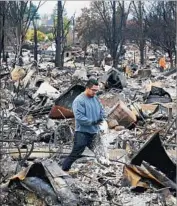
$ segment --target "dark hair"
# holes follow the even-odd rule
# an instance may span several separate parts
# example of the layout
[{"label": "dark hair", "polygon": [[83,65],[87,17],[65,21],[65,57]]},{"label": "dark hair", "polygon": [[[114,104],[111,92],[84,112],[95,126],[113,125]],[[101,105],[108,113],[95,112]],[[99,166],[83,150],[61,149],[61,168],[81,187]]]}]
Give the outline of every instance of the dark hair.
[{"label": "dark hair", "polygon": [[87,83],[86,84],[86,88],[90,88],[94,85],[98,86],[98,81],[95,79],[89,79]]}]

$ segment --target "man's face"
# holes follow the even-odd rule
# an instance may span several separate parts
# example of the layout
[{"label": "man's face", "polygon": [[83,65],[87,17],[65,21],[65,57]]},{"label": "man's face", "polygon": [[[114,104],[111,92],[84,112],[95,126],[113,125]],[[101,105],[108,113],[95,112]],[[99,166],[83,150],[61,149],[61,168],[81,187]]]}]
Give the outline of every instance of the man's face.
[{"label": "man's face", "polygon": [[97,92],[98,92],[99,88],[99,86],[95,85],[94,85],[90,88],[86,88],[86,93],[88,97],[94,97]]}]

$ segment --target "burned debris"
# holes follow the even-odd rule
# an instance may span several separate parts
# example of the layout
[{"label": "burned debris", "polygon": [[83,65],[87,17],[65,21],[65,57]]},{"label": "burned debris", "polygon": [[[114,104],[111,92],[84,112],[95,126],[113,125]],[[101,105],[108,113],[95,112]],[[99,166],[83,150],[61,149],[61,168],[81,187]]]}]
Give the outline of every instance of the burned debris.
[{"label": "burned debris", "polygon": [[55,104],[52,108],[49,115],[50,118],[62,119],[69,118],[74,118],[73,112],[71,111],[72,109],[72,104],[75,98],[81,93],[85,90],[85,87],[81,85],[73,85],[64,93],[55,100]]},{"label": "burned debris", "polygon": [[151,103],[167,103],[172,102],[172,100],[170,94],[167,92],[162,88],[157,87],[153,86],[152,86],[150,91],[147,95],[147,97],[145,97],[145,102],[146,104]]},{"label": "burned debris", "polygon": [[146,189],[148,188],[147,184],[147,180],[148,180],[152,183],[150,184],[155,184],[158,188],[169,187],[167,188],[173,189],[174,192],[176,192],[176,166],[174,162],[169,158],[163,146],[159,136],[159,132],[155,132],[148,140],[143,146],[131,160],[129,165],[125,165],[124,171],[125,175],[130,182],[131,180],[131,185],[136,189],[141,187],[142,189]]},{"label": "burned debris", "polygon": [[[13,68],[9,67],[7,71],[3,70],[0,76],[1,80],[0,139],[0,161],[1,165],[0,172],[1,205],[48,205],[52,206],[59,205],[73,206],[78,205],[102,205],[106,206],[111,205],[129,206],[144,205],[176,205],[176,133],[176,112],[175,80],[173,71],[155,76],[157,68],[142,69],[138,68],[129,75],[127,68],[126,72],[113,68],[110,58],[105,59],[104,65],[95,68],[93,59],[88,55],[87,63],[84,67],[78,60],[83,54],[77,52],[77,61],[73,65],[73,58],[67,57],[66,66],[61,69],[55,68],[51,62],[43,62],[35,66],[31,64]],[[85,90],[86,80],[92,77],[98,80],[101,89],[97,95],[104,107],[107,117],[100,127],[100,136],[94,144],[94,153],[87,149],[73,165],[72,170],[67,173],[61,169],[62,162],[71,151],[74,139],[74,115],[72,111],[72,104],[75,98]],[[109,162],[103,161],[109,157]]]},{"label": "burned debris", "polygon": [[122,90],[124,86],[125,88],[126,84],[126,79],[123,75],[122,72],[119,71],[114,69],[113,67],[112,69],[110,69],[100,78],[100,82],[103,83],[103,84],[105,88],[105,89],[116,88]]}]

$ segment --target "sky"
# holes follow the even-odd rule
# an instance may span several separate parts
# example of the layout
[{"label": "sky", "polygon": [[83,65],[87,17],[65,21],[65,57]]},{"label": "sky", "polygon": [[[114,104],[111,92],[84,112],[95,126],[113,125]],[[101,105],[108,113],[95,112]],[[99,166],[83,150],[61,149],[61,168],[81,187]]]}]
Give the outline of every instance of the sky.
[{"label": "sky", "polygon": [[[69,17],[73,16],[74,12],[76,16],[79,16],[81,13],[81,9],[85,7],[89,7],[90,1],[73,1],[69,0],[71,1],[66,1],[65,5],[65,9],[67,13],[68,18]],[[52,14],[54,8],[57,2],[58,1],[53,1],[49,0],[51,1],[42,1],[42,5],[43,4],[39,9],[38,11],[40,15],[49,14],[49,15]],[[35,4],[38,4],[39,1],[35,1]]]}]

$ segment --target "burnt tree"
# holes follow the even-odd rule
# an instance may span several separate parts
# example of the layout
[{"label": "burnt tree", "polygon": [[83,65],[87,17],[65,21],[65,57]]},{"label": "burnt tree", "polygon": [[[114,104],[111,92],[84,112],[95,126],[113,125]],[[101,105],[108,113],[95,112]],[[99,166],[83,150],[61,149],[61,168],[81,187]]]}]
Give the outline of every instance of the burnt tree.
[{"label": "burnt tree", "polygon": [[176,2],[172,1],[163,2],[158,2],[154,4],[148,14],[146,19],[147,29],[148,40],[150,41],[155,50],[160,50],[164,53],[167,53],[169,57],[171,65],[172,68],[174,63],[175,47],[175,39],[176,35],[175,22],[175,3]]}]

